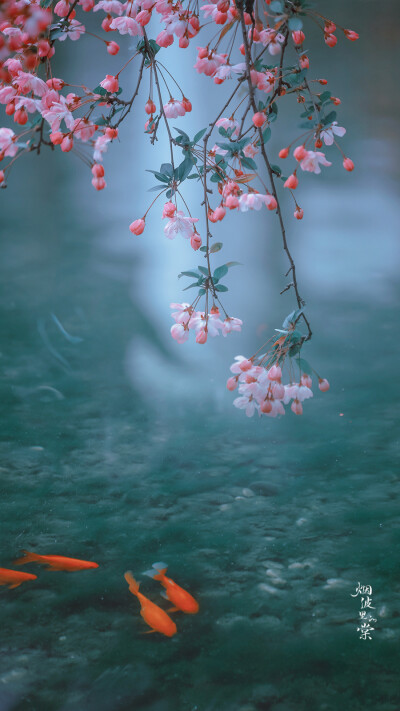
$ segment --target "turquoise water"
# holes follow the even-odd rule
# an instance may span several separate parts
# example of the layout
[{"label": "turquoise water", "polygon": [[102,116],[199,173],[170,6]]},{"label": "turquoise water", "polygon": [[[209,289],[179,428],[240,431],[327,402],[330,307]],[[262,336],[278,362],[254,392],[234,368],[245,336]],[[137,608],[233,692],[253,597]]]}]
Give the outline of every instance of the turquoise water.
[{"label": "turquoise water", "polygon": [[[39,578],[14,590],[0,588],[0,711],[348,711],[398,711],[400,600],[398,576],[399,521],[398,285],[395,190],[398,164],[391,139],[398,131],[385,86],[386,73],[376,87],[381,102],[372,107],[362,68],[378,74],[387,62],[393,36],[389,19],[380,17],[374,30],[380,49],[372,63],[369,43],[360,44],[362,61],[355,65],[356,87],[343,74],[344,118],[354,136],[349,143],[358,168],[350,177],[337,170],[303,191],[305,218],[290,234],[315,336],[305,355],[331,382],[331,390],[306,403],[303,417],[250,420],[234,408],[224,384],[234,355],[254,353],[266,328],[278,327],[292,305],[288,294],[279,299],[285,265],[278,243],[264,239],[264,223],[258,217],[225,226],[231,258],[246,263],[247,275],[229,277],[231,312],[247,322],[243,333],[202,347],[178,347],[169,337],[169,302],[182,298],[175,274],[189,263],[180,245],[163,242],[155,220],[142,242],[133,242],[125,230],[141,205],[137,192],[143,175],[136,170],[136,147],[129,146],[131,162],[121,162],[124,146],[109,156],[110,188],[100,200],[75,164],[53,156],[28,158],[0,197],[3,246],[0,270],[0,304],[2,329],[0,418],[1,566],[10,567],[22,549],[94,560],[100,568],[76,573],[50,572],[33,564],[23,568]],[[199,599],[200,612],[194,616],[175,615],[179,633],[170,640],[147,630],[122,574],[132,569],[146,595],[163,606],[159,585],[141,574],[159,559],[168,562],[170,576]],[[359,581],[372,586],[376,621],[371,641],[358,639],[360,599],[351,597]]]}]

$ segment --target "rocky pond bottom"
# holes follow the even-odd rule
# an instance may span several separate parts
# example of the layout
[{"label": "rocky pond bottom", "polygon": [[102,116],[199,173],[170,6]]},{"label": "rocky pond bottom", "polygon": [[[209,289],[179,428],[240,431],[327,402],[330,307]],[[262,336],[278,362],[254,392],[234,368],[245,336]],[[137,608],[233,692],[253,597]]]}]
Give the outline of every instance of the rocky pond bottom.
[{"label": "rocky pond bottom", "polygon": [[[173,402],[151,411],[138,399],[132,415],[132,392],[119,384],[93,389],[93,396],[70,384],[65,374],[54,380],[62,399],[49,389],[23,390],[19,379],[26,380],[27,362],[11,355],[4,372],[16,385],[4,391],[3,407],[8,411],[1,461],[1,565],[9,568],[21,549],[98,561],[100,568],[74,573],[52,572],[33,564],[24,567],[39,578],[12,591],[1,587],[0,711],[177,711],[338,711],[398,711],[400,605],[397,558],[399,485],[394,432],[396,405],[387,374],[381,384],[389,399],[372,422],[367,405],[370,393],[354,382],[338,364],[332,376],[345,387],[313,400],[305,417],[278,422],[243,418],[243,413],[227,410],[227,417],[211,413],[207,398],[192,411],[175,414]],[[132,569],[146,595],[162,605],[159,584],[140,574],[158,560],[167,561],[171,577],[197,597],[201,607],[197,615],[174,614],[179,633],[170,639],[157,634],[146,635],[137,600],[130,593],[122,574]],[[353,598],[358,582],[372,586],[375,623],[370,639],[360,640],[359,625],[360,596]]]}]

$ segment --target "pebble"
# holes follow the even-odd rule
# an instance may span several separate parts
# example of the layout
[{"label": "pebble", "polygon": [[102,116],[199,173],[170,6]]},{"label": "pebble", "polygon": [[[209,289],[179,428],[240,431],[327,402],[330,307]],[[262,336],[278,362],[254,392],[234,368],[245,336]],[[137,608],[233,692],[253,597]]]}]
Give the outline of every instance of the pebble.
[{"label": "pebble", "polygon": [[281,595],[282,591],[271,586],[265,583],[260,583],[259,585],[258,583],[258,588],[263,591],[267,592],[273,595]]}]

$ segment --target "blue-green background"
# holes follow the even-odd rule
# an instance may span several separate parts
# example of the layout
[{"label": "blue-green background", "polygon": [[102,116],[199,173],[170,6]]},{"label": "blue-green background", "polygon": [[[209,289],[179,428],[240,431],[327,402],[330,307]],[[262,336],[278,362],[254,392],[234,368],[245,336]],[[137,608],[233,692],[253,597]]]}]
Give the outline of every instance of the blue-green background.
[{"label": "blue-green background", "polygon": [[[38,574],[37,582],[0,592],[0,711],[338,711],[397,711],[400,706],[399,684],[398,463],[398,238],[396,233],[398,170],[398,101],[396,97],[397,3],[320,2],[321,12],[361,33],[358,44],[341,39],[334,50],[326,47],[314,29],[308,33],[311,64],[342,100],[338,121],[349,130],[340,143],[357,165],[352,175],[345,172],[334,149],[326,154],[335,164],[320,176],[304,175],[296,195],[306,214],[301,224],[292,219],[293,206],[284,194],[289,239],[298,267],[299,284],[315,334],[304,355],[331,384],[331,390],[306,403],[302,419],[289,413],[280,420],[248,418],[234,407],[224,384],[234,355],[253,353],[294,306],[290,292],[279,298],[287,266],[273,214],[230,215],[214,232],[225,244],[214,264],[231,259],[244,263],[229,274],[225,304],[230,314],[244,319],[243,332],[199,346],[190,343],[180,346],[170,339],[170,302],[184,299],[176,273],[200,262],[186,243],[164,239],[157,205],[141,237],[131,236],[126,225],[143,214],[152,180],[143,167],[156,168],[169,157],[165,137],[153,148],[142,135],[146,92],[105,159],[107,191],[92,191],[89,171],[71,153],[24,157],[14,167],[7,190],[0,193],[2,237],[1,280],[1,566],[10,567],[21,549],[97,560],[100,569],[73,574],[48,572],[33,565],[25,569]],[[152,600],[161,601],[158,584],[140,574],[158,559],[167,561],[171,577],[194,594],[201,604],[198,616],[177,616],[178,634],[172,639],[142,633],[146,628],[122,575],[131,568]],[[164,53],[192,101],[194,112],[178,124],[192,134],[205,126],[223,91],[202,75],[193,82],[191,50]],[[88,86],[95,86],[112,67],[120,68],[129,42],[117,59],[106,56],[95,62],[96,40],[88,38],[59,48],[59,72],[75,82],[85,61]],[[371,585],[377,621],[371,640],[358,639],[359,598],[350,597],[358,582]],[[272,157],[296,135],[290,104],[269,146]],[[128,91],[138,69],[132,63],[120,79]],[[53,314],[81,343],[70,343],[54,322]],[[195,205],[196,189],[192,184],[185,195]]]}]

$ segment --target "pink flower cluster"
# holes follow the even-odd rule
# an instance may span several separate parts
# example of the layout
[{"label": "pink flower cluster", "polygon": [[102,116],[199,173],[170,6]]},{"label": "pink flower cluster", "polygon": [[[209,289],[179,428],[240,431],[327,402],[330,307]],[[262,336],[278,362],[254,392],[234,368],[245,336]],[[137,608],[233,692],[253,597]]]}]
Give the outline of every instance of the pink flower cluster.
[{"label": "pink flower cluster", "polygon": [[193,305],[185,303],[171,303],[170,307],[176,310],[171,314],[176,323],[171,327],[171,336],[179,343],[183,343],[189,339],[189,330],[193,330],[196,335],[196,342],[200,344],[206,343],[208,336],[215,337],[221,333],[224,337],[233,331],[241,331],[242,321],[237,318],[227,316],[223,322],[220,318],[220,313],[218,308],[214,306],[211,309],[209,314],[199,311],[195,311]]},{"label": "pink flower cluster", "polygon": [[[257,411],[260,416],[264,414],[270,417],[275,417],[286,414],[284,405],[290,404],[290,408],[294,414],[299,415],[303,414],[303,401],[313,397],[311,376],[301,373],[299,382],[291,382],[285,385],[282,384],[282,370],[279,364],[275,364],[267,366],[254,364],[254,359],[248,359],[242,356],[237,356],[230,369],[234,375],[227,380],[227,389],[232,391],[238,388],[240,396],[235,399],[233,403],[235,407],[245,410],[246,416],[251,417]],[[319,389],[324,392],[330,388],[327,379],[319,379]]]}]

